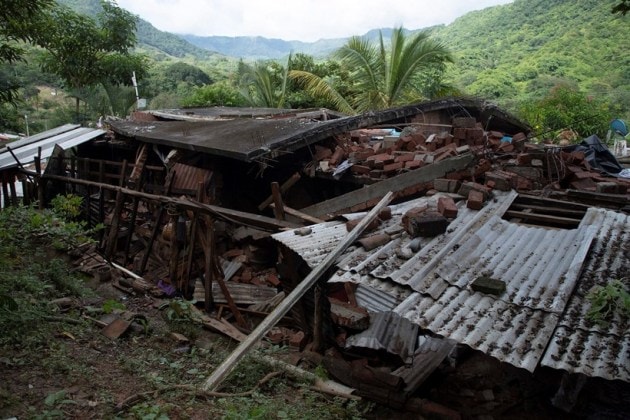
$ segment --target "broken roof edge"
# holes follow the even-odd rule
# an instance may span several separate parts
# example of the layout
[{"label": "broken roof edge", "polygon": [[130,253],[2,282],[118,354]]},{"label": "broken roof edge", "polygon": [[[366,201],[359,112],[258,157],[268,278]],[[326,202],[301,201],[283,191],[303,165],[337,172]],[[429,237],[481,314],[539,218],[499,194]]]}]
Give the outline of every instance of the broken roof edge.
[{"label": "broken roof edge", "polygon": [[324,108],[313,108],[301,109],[279,108],[234,107],[216,106],[214,107],[206,107],[156,110],[145,110],[140,112],[165,120],[186,121],[202,121],[240,119],[259,119],[263,118],[267,119],[288,118],[292,117],[301,118],[323,116],[331,116],[335,118],[340,118],[348,115]]}]

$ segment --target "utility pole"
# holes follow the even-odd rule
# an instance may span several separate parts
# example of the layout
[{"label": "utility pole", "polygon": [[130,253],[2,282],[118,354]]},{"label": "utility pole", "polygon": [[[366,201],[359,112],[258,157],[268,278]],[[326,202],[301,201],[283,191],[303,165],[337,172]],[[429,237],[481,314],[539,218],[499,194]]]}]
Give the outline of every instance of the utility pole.
[{"label": "utility pole", "polygon": [[25,118],[26,132],[26,137],[29,137],[29,128],[28,121],[28,117],[25,113],[24,118]]}]

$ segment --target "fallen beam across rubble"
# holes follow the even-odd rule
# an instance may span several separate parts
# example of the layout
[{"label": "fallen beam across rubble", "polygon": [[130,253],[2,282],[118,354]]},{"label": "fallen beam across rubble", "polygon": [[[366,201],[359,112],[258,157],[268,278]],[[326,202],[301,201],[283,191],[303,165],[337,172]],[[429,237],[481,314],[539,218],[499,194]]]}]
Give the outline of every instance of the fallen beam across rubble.
[{"label": "fallen beam across rubble", "polygon": [[236,366],[249,350],[271,329],[318,280],[333,264],[342,253],[362,234],[365,229],[377,216],[382,209],[389,204],[393,197],[393,192],[388,192],[380,201],[363,219],[335,248],[326,258],[323,262],[313,269],[305,279],[300,282],[297,286],[257,327],[232,353],[222,364],[218,366],[206,380],[202,386],[203,390],[215,390]]},{"label": "fallen beam across rubble", "polygon": [[375,203],[388,191],[394,192],[394,197],[399,198],[405,196],[405,190],[424,183],[431,182],[435,179],[444,177],[448,173],[465,169],[475,159],[471,153],[452,158],[392,177],[336,197],[299,210],[301,212],[317,218],[326,219],[345,212],[365,210]]}]

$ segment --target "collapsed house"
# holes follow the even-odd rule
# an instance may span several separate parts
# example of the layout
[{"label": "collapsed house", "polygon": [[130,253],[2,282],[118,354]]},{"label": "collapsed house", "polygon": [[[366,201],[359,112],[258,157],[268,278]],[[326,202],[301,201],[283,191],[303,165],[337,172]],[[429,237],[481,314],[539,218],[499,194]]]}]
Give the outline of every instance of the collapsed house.
[{"label": "collapsed house", "polygon": [[230,109],[222,108],[136,112],[130,120],[111,121],[108,132],[69,126],[18,142],[0,152],[4,203],[16,203],[15,180],[22,180],[25,202],[45,202],[56,194],[70,192],[84,197],[85,213],[91,225],[106,224],[98,247],[76,262],[87,272],[109,272],[111,263],[126,271],[116,286],[127,291],[194,298],[221,316],[232,316],[241,331],[255,328],[244,318],[265,316],[347,237],[370,209],[391,191],[394,203],[382,211],[301,299],[292,302],[291,322],[264,330],[266,340],[299,349],[338,349],[320,360],[337,380],[357,389],[360,394],[400,408],[458,343],[530,372],[542,366],[582,375],[630,382],[630,336],[627,316],[615,312],[604,324],[588,316],[593,306],[588,294],[616,279],[629,287],[629,180],[616,175],[621,166],[598,165],[606,151],[595,139],[580,147],[557,147],[529,142],[529,127],[494,106],[469,99],[446,99],[349,117],[325,110]]}]

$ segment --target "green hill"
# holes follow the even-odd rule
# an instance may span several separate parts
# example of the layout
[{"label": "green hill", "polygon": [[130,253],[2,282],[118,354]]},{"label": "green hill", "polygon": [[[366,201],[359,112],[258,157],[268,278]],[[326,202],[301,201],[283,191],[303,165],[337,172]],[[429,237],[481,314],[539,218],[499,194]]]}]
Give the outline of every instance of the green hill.
[{"label": "green hill", "polygon": [[613,15],[610,10],[617,0],[516,0],[512,3],[469,13],[450,24],[434,30],[435,36],[444,42],[455,54],[456,61],[451,70],[452,80],[461,87],[465,87],[468,92],[492,99],[523,99],[529,97],[540,97],[552,86],[561,81],[574,84],[584,91],[593,95],[606,96],[628,109],[630,105],[630,16]]}]

